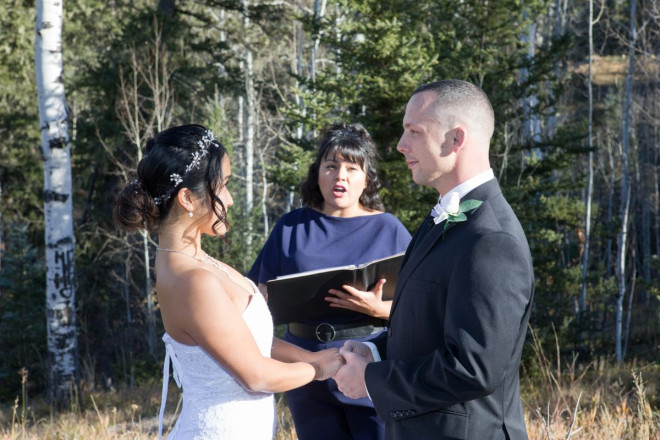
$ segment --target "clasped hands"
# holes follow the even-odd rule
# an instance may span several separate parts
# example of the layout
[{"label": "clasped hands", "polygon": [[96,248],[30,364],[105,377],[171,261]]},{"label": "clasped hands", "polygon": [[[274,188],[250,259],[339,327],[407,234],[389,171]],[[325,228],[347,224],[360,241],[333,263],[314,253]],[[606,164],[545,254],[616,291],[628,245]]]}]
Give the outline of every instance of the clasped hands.
[{"label": "clasped hands", "polygon": [[[324,380],[331,377],[337,382],[338,389],[349,398],[356,399],[368,396],[364,377],[367,364],[375,361],[370,348],[366,344],[351,340],[347,340],[338,352],[342,359],[342,364],[338,365],[334,362],[337,352],[335,348],[316,353],[331,352],[326,355],[329,361],[326,367],[321,367],[323,374],[319,375],[317,370],[317,380]],[[389,317],[391,301],[382,301],[384,280],[380,279],[371,291],[361,291],[349,285],[342,285],[343,291],[331,288],[329,292],[332,296],[324,298],[329,302],[331,307],[337,307],[349,309],[375,317],[385,319]],[[315,368],[319,368],[319,364],[315,364]]]},{"label": "clasped hands", "polygon": [[322,373],[317,375],[317,380],[324,380],[331,377],[336,381],[339,390],[349,398],[356,399],[368,396],[365,381],[365,372],[367,364],[374,361],[373,355],[370,348],[366,344],[351,340],[347,340],[337,353],[343,358],[341,364],[337,364],[336,349],[330,349],[317,352],[319,356],[318,362],[315,364],[315,368],[321,369]]}]

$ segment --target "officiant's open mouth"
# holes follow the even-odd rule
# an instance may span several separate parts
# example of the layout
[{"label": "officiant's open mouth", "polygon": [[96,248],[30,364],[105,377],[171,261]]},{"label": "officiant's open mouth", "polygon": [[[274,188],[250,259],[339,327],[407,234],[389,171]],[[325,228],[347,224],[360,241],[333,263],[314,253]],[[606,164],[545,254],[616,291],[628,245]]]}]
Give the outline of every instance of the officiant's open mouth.
[{"label": "officiant's open mouth", "polygon": [[332,190],[335,197],[343,197],[347,190],[346,188],[340,185],[335,185]]}]

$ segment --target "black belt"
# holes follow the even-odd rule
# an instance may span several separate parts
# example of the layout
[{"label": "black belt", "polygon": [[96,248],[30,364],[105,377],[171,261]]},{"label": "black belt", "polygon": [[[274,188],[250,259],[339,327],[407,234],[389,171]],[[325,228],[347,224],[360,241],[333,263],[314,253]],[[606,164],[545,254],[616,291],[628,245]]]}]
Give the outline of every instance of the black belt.
[{"label": "black belt", "polygon": [[312,324],[308,324],[293,322],[288,324],[288,330],[290,334],[298,337],[310,339],[315,339],[321,342],[328,342],[338,340],[364,337],[385,329],[383,320],[379,319],[372,319],[372,320],[350,323],[338,323],[332,324],[328,323]]}]

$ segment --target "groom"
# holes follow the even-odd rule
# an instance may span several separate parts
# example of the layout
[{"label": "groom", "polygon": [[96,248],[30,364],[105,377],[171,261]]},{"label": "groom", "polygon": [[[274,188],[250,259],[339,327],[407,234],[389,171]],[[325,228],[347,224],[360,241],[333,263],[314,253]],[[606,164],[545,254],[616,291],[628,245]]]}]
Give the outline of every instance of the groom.
[{"label": "groom", "polygon": [[[446,80],[420,86],[408,102],[403,123],[404,131],[397,148],[405,157],[415,183],[435,188],[440,195],[440,201],[421,225],[411,242],[401,267],[390,316],[388,335],[379,348],[383,361],[365,345],[349,340],[342,350],[347,362],[335,377],[340,390],[352,398],[370,396],[380,418],[386,422],[386,438],[390,440],[459,439],[527,439],[520,396],[518,370],[533,296],[534,276],[528,243],[519,221],[504,197],[489,165],[489,146],[494,128],[494,113],[488,98],[480,88],[464,81]],[[460,197],[461,210],[455,205]]]}]

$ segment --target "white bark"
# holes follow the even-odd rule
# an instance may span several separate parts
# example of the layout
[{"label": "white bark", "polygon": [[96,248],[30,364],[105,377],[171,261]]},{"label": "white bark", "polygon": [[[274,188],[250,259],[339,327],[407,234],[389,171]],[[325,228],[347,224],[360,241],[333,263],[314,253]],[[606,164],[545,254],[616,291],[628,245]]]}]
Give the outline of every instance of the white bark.
[{"label": "white bark", "polygon": [[73,395],[77,380],[77,341],[76,337],[74,252],[75,244],[73,228],[71,159],[68,133],[67,112],[63,81],[62,38],[63,3],[58,0],[37,0],[35,52],[35,62],[39,107],[39,119],[41,134],[41,151],[44,164],[44,204],[45,212],[47,338],[49,371],[49,391],[52,404],[65,405]]},{"label": "white bark", "polygon": [[[540,122],[535,108],[538,101],[536,94],[524,99],[522,104],[524,117],[523,126],[523,136],[525,141],[529,141],[536,143],[540,141]],[[528,32],[522,34],[520,38],[522,43],[527,46],[527,56],[531,61],[535,54],[536,33],[537,27],[536,23],[531,23]],[[520,83],[525,82],[529,76],[529,71],[526,67],[520,70],[519,77]],[[527,13],[525,10],[524,17],[527,18]]]},{"label": "white bark", "polygon": [[[315,80],[316,68],[317,54],[318,48],[320,41],[320,34],[318,31],[314,36],[310,52],[309,69],[309,77],[312,82],[316,81]],[[314,25],[317,30],[318,28],[318,24],[322,18],[324,16],[327,2],[326,0],[314,0]]]},{"label": "white bark", "polygon": [[[637,271],[633,269],[632,276],[630,292],[628,299],[626,318],[626,322],[624,335],[624,341],[622,353],[622,358],[625,358],[627,351],[630,333],[630,327],[632,312],[634,291],[635,290]],[[632,260],[635,261],[634,254],[634,248],[633,250],[633,256]]]},{"label": "white bark", "polygon": [[[615,146],[613,141],[607,139],[608,169],[609,172],[608,187],[607,212],[605,224],[612,225],[614,214],[614,203],[615,181],[615,163],[614,159],[615,151],[614,153]],[[605,257],[606,277],[609,278],[612,276],[613,264],[612,250],[613,244],[613,238],[608,237],[606,241],[605,252]]]},{"label": "white bark", "polygon": [[[256,102],[254,86],[253,54],[250,45],[250,41],[244,42],[244,64],[245,110],[245,135],[244,139],[245,157],[245,205],[244,209],[245,227],[245,251],[244,255],[251,255],[252,243],[252,225],[251,216],[254,206],[254,165],[256,110]],[[244,33],[249,40],[249,32],[251,25],[249,10],[249,0],[242,0]]]},{"label": "white bark", "polygon": [[[303,43],[303,39],[302,24],[298,22],[296,25],[297,54],[296,59],[297,60],[296,67],[296,72],[298,77],[302,77],[303,71],[303,54],[304,50]],[[295,97],[297,106],[300,112],[304,115],[305,111],[304,102],[300,93],[296,93]],[[304,131],[304,126],[300,122],[296,128],[296,134],[298,139],[302,139]],[[296,89],[301,89],[300,84],[298,80],[296,80]]]},{"label": "white bark", "polygon": [[586,309],[587,291],[587,277],[589,261],[589,256],[591,232],[591,214],[593,195],[593,182],[594,178],[593,173],[593,110],[593,54],[594,50],[593,43],[593,0],[589,0],[588,34],[589,44],[588,75],[587,85],[588,89],[588,145],[589,151],[588,155],[587,182],[587,191],[585,203],[586,207],[585,214],[585,226],[584,243],[582,263],[582,287],[579,305],[579,319],[583,315]]},{"label": "white bark", "polygon": [[631,189],[629,183],[628,155],[629,149],[629,135],[631,111],[632,88],[634,69],[634,59],[637,32],[635,25],[636,0],[631,0],[630,14],[629,64],[625,90],[625,99],[623,117],[621,179],[621,206],[620,213],[621,229],[618,236],[617,267],[616,267],[619,285],[619,291],[617,295],[616,318],[616,352],[617,362],[623,361],[622,342],[623,303],[626,290],[626,258],[630,196]]},{"label": "white bark", "polygon": [[245,125],[246,132],[245,137],[245,192],[246,230],[246,254],[251,256],[252,238],[252,221],[250,220],[254,205],[254,166],[255,144],[256,106],[256,101],[254,89],[253,55],[251,50],[247,48],[245,67],[246,114]]},{"label": "white bark", "polygon": [[[654,188],[653,194],[654,206],[653,210],[655,214],[654,219],[655,252],[653,253],[656,255],[660,254],[660,178],[657,166],[652,168]],[[660,148],[657,144],[655,147],[654,162],[656,164],[660,163]],[[653,105],[656,110],[659,105],[655,99]],[[653,113],[657,115],[657,110]],[[656,134],[655,139],[659,138]],[[657,133],[657,124],[655,129]]]},{"label": "white bark", "polygon": [[[638,163],[637,187],[640,188],[641,218],[642,227],[639,232],[640,238],[639,240],[641,248],[641,273],[643,281],[641,291],[641,298],[642,302],[645,306],[649,305],[650,296],[645,286],[650,285],[651,281],[651,269],[650,262],[652,257],[651,250],[651,212],[650,207],[652,200],[649,196],[652,192],[650,185],[650,147],[649,122],[644,122],[644,127],[643,140],[639,143],[640,147]],[[648,93],[647,93],[643,100],[647,103],[646,109],[652,107]],[[647,92],[652,92],[650,88],[647,88]]]},{"label": "white bark", "polygon": [[262,177],[262,190],[261,205],[263,220],[263,236],[267,237],[270,230],[268,217],[267,206],[268,184],[267,176],[266,171],[266,161],[264,157],[263,151],[259,152],[260,164],[262,171],[261,175]]}]

